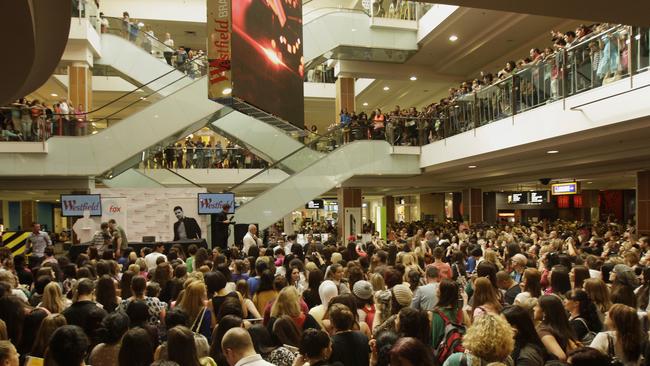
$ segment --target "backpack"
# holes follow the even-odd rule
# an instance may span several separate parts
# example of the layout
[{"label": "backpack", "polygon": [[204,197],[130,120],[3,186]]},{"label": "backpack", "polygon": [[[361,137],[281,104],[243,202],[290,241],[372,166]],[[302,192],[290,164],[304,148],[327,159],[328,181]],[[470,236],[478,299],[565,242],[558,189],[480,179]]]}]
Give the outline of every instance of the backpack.
[{"label": "backpack", "polygon": [[442,365],[447,358],[453,353],[464,352],[465,350],[462,344],[462,339],[466,331],[466,329],[463,323],[463,314],[462,309],[459,309],[455,321],[453,324],[442,311],[436,309],[435,311],[443,321],[445,326],[443,339],[441,341],[437,346],[434,353],[434,358],[438,365]]},{"label": "backpack", "polygon": [[580,341],[582,345],[586,347],[590,346],[596,335],[596,333],[592,331],[591,331],[586,322],[583,318],[579,317],[575,319],[578,320],[583,323],[583,324],[587,330],[587,332]]}]

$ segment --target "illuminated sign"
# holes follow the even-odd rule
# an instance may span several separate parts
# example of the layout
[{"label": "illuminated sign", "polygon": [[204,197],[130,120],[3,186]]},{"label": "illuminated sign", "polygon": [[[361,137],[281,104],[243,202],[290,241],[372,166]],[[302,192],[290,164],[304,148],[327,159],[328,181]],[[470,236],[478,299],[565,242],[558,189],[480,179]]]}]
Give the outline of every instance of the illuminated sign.
[{"label": "illuminated sign", "polygon": [[540,204],[547,203],[548,201],[548,191],[533,191],[529,193],[529,203],[532,204]]},{"label": "illuminated sign", "polygon": [[528,198],[526,193],[522,192],[516,192],[508,195],[508,199],[507,200],[509,204],[525,204],[528,202],[527,198]]},{"label": "illuminated sign", "polygon": [[84,211],[88,211],[91,216],[102,216],[102,208],[100,194],[93,194],[91,195],[61,195],[60,201],[61,203],[61,212],[62,216],[71,217],[77,217],[84,216]]},{"label": "illuminated sign", "polygon": [[576,182],[571,182],[569,183],[559,183],[553,184],[551,185],[551,189],[552,195],[568,195],[577,194],[578,192],[578,183]]},{"label": "illuminated sign", "polygon": [[230,205],[230,210],[226,213],[233,214],[235,209],[235,197],[234,193],[198,193],[198,214],[214,214],[219,213],[223,211],[223,205],[227,203]]},{"label": "illuminated sign", "polygon": [[231,65],[232,51],[231,47],[232,33],[231,0],[209,0],[207,3],[208,45],[208,68],[209,72],[208,97],[213,100],[230,96],[232,88],[231,73]]},{"label": "illuminated sign", "polygon": [[325,207],[324,202],[323,200],[317,199],[318,200],[313,200],[308,202],[305,206],[306,209],[322,209]]}]

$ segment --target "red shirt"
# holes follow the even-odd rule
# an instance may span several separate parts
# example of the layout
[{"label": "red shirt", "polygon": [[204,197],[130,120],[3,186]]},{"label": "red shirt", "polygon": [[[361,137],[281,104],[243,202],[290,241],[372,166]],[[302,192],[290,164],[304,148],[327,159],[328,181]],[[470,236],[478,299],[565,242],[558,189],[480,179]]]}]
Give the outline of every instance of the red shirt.
[{"label": "red shirt", "polygon": [[433,266],[437,268],[439,272],[439,277],[442,279],[452,279],[453,275],[453,273],[451,267],[448,263],[440,262],[435,262],[427,266]]}]

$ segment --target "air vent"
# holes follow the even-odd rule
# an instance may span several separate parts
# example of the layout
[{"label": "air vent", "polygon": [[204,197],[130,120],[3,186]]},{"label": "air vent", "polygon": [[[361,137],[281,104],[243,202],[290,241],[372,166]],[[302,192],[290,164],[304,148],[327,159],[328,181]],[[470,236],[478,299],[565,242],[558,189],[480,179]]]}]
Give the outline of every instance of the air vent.
[{"label": "air vent", "polygon": [[185,34],[188,35],[192,36],[196,36],[196,32],[194,31],[185,31]]}]

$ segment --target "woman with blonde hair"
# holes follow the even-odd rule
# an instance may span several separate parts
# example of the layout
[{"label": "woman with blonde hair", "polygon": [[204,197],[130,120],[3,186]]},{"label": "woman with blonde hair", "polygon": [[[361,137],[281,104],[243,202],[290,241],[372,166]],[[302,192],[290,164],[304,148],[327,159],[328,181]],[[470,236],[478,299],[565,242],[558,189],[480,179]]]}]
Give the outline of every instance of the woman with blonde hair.
[{"label": "woman with blonde hair", "polygon": [[67,325],[66,318],[61,314],[49,314],[42,322],[37,333],[33,346],[29,355],[32,358],[43,358],[52,334],[61,326]]},{"label": "woman with blonde hair", "polygon": [[493,362],[500,362],[509,366],[513,366],[514,362],[510,356],[514,348],[514,333],[512,328],[508,322],[501,316],[492,314],[486,314],[474,320],[476,321],[469,327],[463,338],[463,345],[465,349],[465,353],[454,353],[444,362],[444,366],[477,365],[485,364]]},{"label": "woman with blonde hair", "polygon": [[491,249],[487,249],[484,254],[483,258],[487,261],[493,263],[498,269],[499,270],[503,270],[503,265],[499,260],[495,251]]},{"label": "woman with blonde hair", "polygon": [[50,282],[47,286],[46,284],[44,291],[41,303],[38,304],[37,307],[41,307],[47,310],[51,313],[60,313],[67,308],[70,304],[70,300],[69,300],[63,296],[61,289],[58,283],[54,282]]},{"label": "woman with blonde hair", "polygon": [[212,316],[210,309],[206,306],[207,296],[207,292],[205,284],[200,281],[194,281],[183,291],[183,295],[177,305],[178,308],[186,313],[190,322],[189,326],[192,331],[202,334],[208,339],[211,337],[212,330],[215,324],[215,317]]},{"label": "woman with blonde hair", "polygon": [[277,298],[271,307],[270,318],[267,327],[270,333],[273,334],[273,326],[276,320],[285,315],[291,318],[298,329],[302,331],[310,328],[317,329],[321,329],[321,327],[312,315],[303,313],[300,306],[300,296],[297,289],[291,285],[282,289],[279,293]]}]

